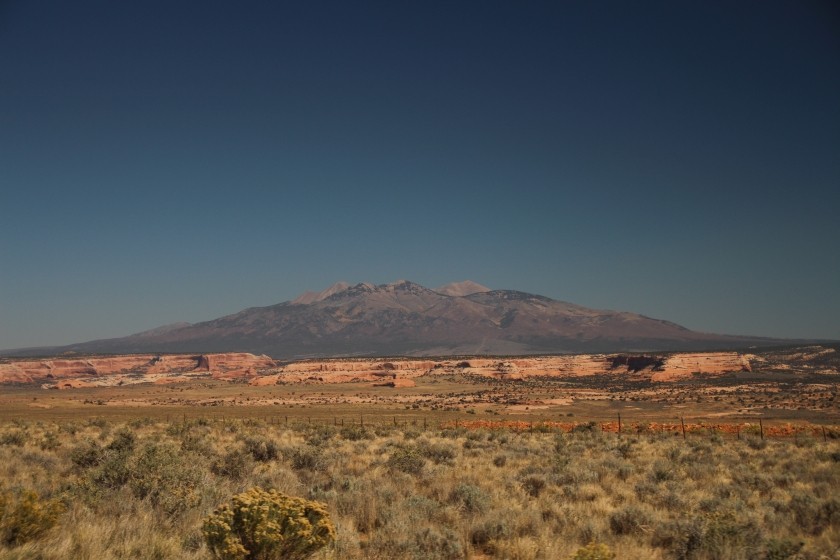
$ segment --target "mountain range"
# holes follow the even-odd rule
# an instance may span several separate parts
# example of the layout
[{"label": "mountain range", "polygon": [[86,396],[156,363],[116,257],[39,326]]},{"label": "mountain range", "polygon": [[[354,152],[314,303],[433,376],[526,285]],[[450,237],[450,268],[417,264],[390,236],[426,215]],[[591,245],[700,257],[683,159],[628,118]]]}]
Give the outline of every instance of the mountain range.
[{"label": "mountain range", "polygon": [[178,323],[119,338],[98,340],[58,347],[27,349],[3,352],[7,355],[59,354],[68,352],[121,354],[132,353],[248,352],[269,355],[277,359],[297,359],[309,357],[369,356],[522,355],[527,354],[718,349],[782,343],[775,339],[711,334],[693,331],[671,322],[628,312],[598,310],[519,291],[490,289],[472,281],[457,282],[433,289],[405,280],[383,285],[338,283],[320,292],[306,292],[293,300],[269,306],[249,308],[228,316],[194,324]]}]

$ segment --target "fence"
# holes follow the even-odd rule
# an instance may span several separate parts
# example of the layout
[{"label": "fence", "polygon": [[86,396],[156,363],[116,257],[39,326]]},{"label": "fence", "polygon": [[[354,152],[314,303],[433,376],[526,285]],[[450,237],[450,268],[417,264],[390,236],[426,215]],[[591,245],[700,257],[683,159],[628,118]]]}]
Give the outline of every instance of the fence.
[{"label": "fence", "polygon": [[618,435],[669,434],[686,439],[690,436],[710,436],[739,438],[746,436],[764,438],[788,438],[809,437],[825,440],[840,439],[840,426],[785,423],[765,423],[763,419],[752,422],[686,422],[683,418],[676,422],[628,421],[617,415],[616,420],[602,421],[502,420],[480,420],[462,419],[438,420],[425,415],[395,415],[391,416],[358,414],[353,416],[267,416],[251,418],[216,416],[183,416],[183,421],[223,421],[236,419],[255,422],[264,422],[271,425],[299,428],[309,426],[332,426],[338,428],[346,426],[374,427],[391,427],[407,429],[440,430],[452,429],[509,431],[514,432],[549,433],[598,432]]}]

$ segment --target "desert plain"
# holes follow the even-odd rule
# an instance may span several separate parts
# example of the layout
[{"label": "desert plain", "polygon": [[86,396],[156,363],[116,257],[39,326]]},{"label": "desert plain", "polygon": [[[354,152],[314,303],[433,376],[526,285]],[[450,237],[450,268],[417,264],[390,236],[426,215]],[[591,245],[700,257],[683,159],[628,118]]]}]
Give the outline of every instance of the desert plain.
[{"label": "desert plain", "polygon": [[814,345],[749,351],[598,354],[502,357],[468,356],[431,359],[397,358],[316,359],[286,362],[247,353],[54,357],[0,360],[0,417],[7,419],[71,419],[78,416],[134,418],[138,417],[251,418],[351,421],[367,416],[370,422],[399,417],[404,422],[476,421],[607,422],[623,415],[625,422],[663,422],[683,419],[692,422],[747,423],[761,418],[770,425],[784,422],[806,427],[840,423],[840,398],[837,393],[840,376],[840,353],[835,347]]},{"label": "desert plain", "polygon": [[598,558],[813,559],[840,558],[840,351],[830,344],[714,352],[412,358],[356,358],[283,361],[248,353],[51,356],[0,360],[0,558],[257,558],[224,554],[207,536],[208,516],[223,503],[251,488],[271,488],[321,505],[335,527],[327,545],[293,558],[340,559],[428,558],[593,559]]}]

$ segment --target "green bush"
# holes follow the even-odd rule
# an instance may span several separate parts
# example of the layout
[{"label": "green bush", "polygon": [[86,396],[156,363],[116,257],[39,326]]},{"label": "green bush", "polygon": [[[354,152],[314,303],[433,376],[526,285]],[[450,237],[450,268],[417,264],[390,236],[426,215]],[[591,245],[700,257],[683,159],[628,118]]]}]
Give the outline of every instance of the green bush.
[{"label": "green bush", "polygon": [[165,444],[148,444],[143,447],[130,465],[129,484],[136,498],[143,499],[148,498],[154,506],[159,507],[167,514],[174,515],[197,505],[200,501],[200,484],[202,480],[202,473],[199,467],[186,456],[182,455],[176,446]]},{"label": "green bush", "polygon": [[132,474],[128,463],[130,456],[130,451],[121,451],[107,450],[103,454],[98,465],[89,472],[88,478],[98,486],[103,488],[114,489],[119,488],[127,483]]},{"label": "green bush", "polygon": [[753,436],[746,436],[745,440],[748,446],[752,449],[757,450],[761,450],[767,448],[767,441],[762,438],[757,437]]},{"label": "green bush", "polygon": [[374,435],[364,427],[352,424],[341,428],[339,432],[341,438],[350,441],[357,441],[369,439],[373,439]]},{"label": "green bush", "polygon": [[97,427],[101,429],[108,426],[108,421],[103,418],[92,418],[87,421],[86,425],[93,427]]},{"label": "green bush", "polygon": [[521,483],[523,488],[527,494],[533,497],[538,497],[546,487],[547,482],[545,477],[540,474],[529,474],[524,476]]},{"label": "green bush", "polygon": [[795,558],[803,547],[804,543],[800,541],[794,541],[787,539],[778,539],[772,538],[767,541],[766,548],[766,560],[789,560]]},{"label": "green bush", "polygon": [[495,541],[509,538],[514,531],[510,526],[508,520],[496,518],[493,518],[485,521],[472,529],[470,533],[470,542],[478,549],[489,555],[495,554]]},{"label": "green bush", "polygon": [[573,427],[572,433],[576,434],[583,433],[594,433],[602,431],[600,427],[595,421],[591,421],[583,424],[578,424]]},{"label": "green bush", "polygon": [[719,509],[703,515],[704,531],[698,548],[707,556],[713,558],[725,558],[732,555],[736,550],[746,558],[758,558],[763,551],[763,537],[761,529],[755,521],[743,512],[730,511]]},{"label": "green bush", "polygon": [[832,497],[826,500],[822,500],[811,494],[803,492],[794,492],[792,496],[789,506],[797,525],[808,534],[819,535],[830,526],[840,524],[840,500]]},{"label": "green bush", "polygon": [[431,527],[421,529],[417,530],[414,536],[415,550],[415,557],[431,560],[454,560],[464,558],[464,552],[458,535],[454,533],[451,529],[444,527],[437,528]]},{"label": "green bush", "polygon": [[117,452],[118,453],[130,453],[134,449],[137,439],[135,434],[129,427],[122,427],[116,434],[111,442],[107,447],[108,450]]},{"label": "green bush", "polygon": [[655,547],[663,548],[669,551],[674,558],[684,559],[693,557],[703,545],[705,527],[702,517],[686,517],[655,524],[651,537],[651,544]]},{"label": "green bush", "polygon": [[376,531],[370,541],[370,546],[380,553],[374,558],[416,560],[460,560],[465,558],[464,549],[459,536],[451,529],[447,527],[419,527],[392,529],[388,531]]},{"label": "green bush", "polygon": [[211,471],[218,476],[223,476],[235,480],[242,480],[253,468],[253,460],[251,454],[242,449],[233,449],[224,455],[216,458],[211,465]]},{"label": "green bush", "polygon": [[462,483],[453,489],[449,497],[450,503],[457,504],[459,508],[468,513],[482,513],[488,508],[491,500],[490,496],[483,489],[471,484]]},{"label": "green bush", "polygon": [[618,535],[639,534],[644,532],[644,527],[649,523],[649,519],[645,512],[636,506],[630,505],[617,510],[612,513],[609,518],[609,524],[611,529],[614,534]]},{"label": "green bush", "polygon": [[16,546],[37,538],[54,526],[64,510],[63,504],[57,500],[41,500],[34,491],[28,490],[16,496],[6,493],[0,495],[0,541],[7,545]]},{"label": "green bush", "polygon": [[20,447],[24,446],[29,436],[22,430],[13,430],[0,435],[0,445],[4,445]]},{"label": "green bush", "polygon": [[335,531],[324,504],[284,495],[276,491],[253,488],[248,491],[233,497],[230,503],[221,506],[205,520],[203,530],[209,548],[217,559],[224,560],[303,560],[335,539]]},{"label": "green bush", "polygon": [[613,553],[607,545],[599,543],[591,542],[591,543],[577,550],[570,558],[570,560],[611,560],[615,558],[615,553]]},{"label": "green bush", "polygon": [[437,443],[421,442],[417,448],[423,456],[431,460],[436,464],[443,464],[452,465],[457,455],[457,449],[454,445],[446,443]]},{"label": "green bush", "polygon": [[308,471],[323,471],[327,469],[328,463],[321,448],[310,445],[300,445],[298,446],[285,448],[282,452],[284,456],[295,470]]},{"label": "green bush", "polygon": [[44,433],[43,438],[39,444],[40,448],[45,451],[53,451],[57,449],[61,446],[61,442],[57,433],[52,431],[48,431]]},{"label": "green bush", "polygon": [[186,433],[181,438],[180,447],[182,452],[195,454],[207,458],[213,458],[216,454],[211,440],[206,434],[200,434]]},{"label": "green bush", "polygon": [[270,439],[262,437],[246,437],[244,440],[246,451],[251,454],[254,460],[261,462],[266,462],[276,460],[279,454],[279,449],[276,443]]},{"label": "green bush", "polygon": [[70,453],[70,459],[76,466],[82,469],[86,469],[94,467],[101,463],[104,457],[104,451],[97,443],[89,439],[74,447]]},{"label": "green bush", "polygon": [[425,466],[426,461],[417,448],[413,447],[406,447],[396,449],[386,462],[389,468],[411,474],[417,475],[421,474]]},{"label": "green bush", "polygon": [[320,425],[308,426],[304,435],[306,443],[311,446],[322,447],[332,440],[336,433],[336,429],[332,426]]},{"label": "green bush", "polygon": [[654,483],[659,483],[672,480],[675,476],[671,463],[662,460],[655,461],[649,474],[650,481]]},{"label": "green bush", "polygon": [[79,428],[74,422],[65,422],[65,423],[58,425],[59,431],[74,436],[78,432]]}]

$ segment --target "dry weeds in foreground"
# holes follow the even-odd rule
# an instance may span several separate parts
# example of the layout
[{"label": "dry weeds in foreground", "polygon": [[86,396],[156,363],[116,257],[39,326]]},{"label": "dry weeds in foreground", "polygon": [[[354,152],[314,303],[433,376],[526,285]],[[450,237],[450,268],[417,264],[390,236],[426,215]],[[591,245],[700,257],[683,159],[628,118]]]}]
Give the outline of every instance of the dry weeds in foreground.
[{"label": "dry weeds in foreground", "polygon": [[0,428],[0,559],[211,558],[201,533],[202,522],[217,505],[254,486],[325,503],[338,533],[335,544],[313,556],[317,559],[453,559],[460,558],[551,559],[604,557],[607,546],[618,558],[753,559],[802,559],[837,558],[840,541],[840,441],[801,437],[797,440],[723,439],[719,436],[679,438],[664,434],[616,435],[585,428],[566,434],[454,429],[422,431],[389,427],[276,426],[257,421],[154,423],[148,420],[116,425],[101,420],[84,423],[17,423]]}]

